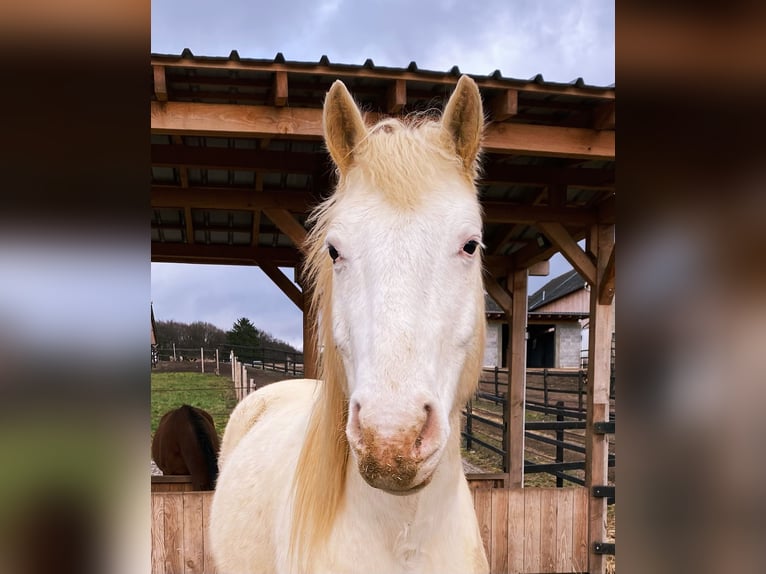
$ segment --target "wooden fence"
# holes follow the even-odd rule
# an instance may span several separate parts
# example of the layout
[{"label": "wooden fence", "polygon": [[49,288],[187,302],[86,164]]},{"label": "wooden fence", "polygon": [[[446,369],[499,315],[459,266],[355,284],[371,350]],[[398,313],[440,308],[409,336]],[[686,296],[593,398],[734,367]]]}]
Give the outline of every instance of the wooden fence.
[{"label": "wooden fence", "polygon": [[[492,574],[539,573],[587,573],[587,517],[588,491],[583,487],[561,488],[486,488],[493,482],[468,480],[473,493],[476,512]],[[208,548],[205,534],[213,492],[161,492],[153,482],[152,503],[152,574],[212,574],[216,572]]]}]

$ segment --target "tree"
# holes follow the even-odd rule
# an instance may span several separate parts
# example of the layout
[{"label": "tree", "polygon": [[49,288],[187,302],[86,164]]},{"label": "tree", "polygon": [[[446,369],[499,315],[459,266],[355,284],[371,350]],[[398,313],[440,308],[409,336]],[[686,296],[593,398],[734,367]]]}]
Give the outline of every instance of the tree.
[{"label": "tree", "polygon": [[175,344],[177,348],[197,349],[201,347],[210,348],[221,346],[226,342],[226,333],[221,329],[210,323],[202,322],[195,322],[191,324],[180,323],[175,321],[156,321],[156,335],[159,346],[166,349]]},{"label": "tree", "polygon": [[242,317],[235,322],[231,330],[226,332],[227,343],[234,346],[253,347],[260,346],[264,334],[254,326],[249,319]]}]

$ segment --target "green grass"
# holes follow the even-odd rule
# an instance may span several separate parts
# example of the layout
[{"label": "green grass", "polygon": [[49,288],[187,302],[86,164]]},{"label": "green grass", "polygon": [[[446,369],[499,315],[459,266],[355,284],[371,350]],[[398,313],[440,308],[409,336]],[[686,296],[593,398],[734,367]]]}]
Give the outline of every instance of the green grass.
[{"label": "green grass", "polygon": [[227,421],[231,412],[236,404],[236,398],[233,386],[233,381],[225,377],[207,374],[188,372],[160,372],[151,374],[151,431],[153,436],[161,417],[167,412],[184,404],[188,404],[206,410],[213,417],[218,435],[222,436]]}]

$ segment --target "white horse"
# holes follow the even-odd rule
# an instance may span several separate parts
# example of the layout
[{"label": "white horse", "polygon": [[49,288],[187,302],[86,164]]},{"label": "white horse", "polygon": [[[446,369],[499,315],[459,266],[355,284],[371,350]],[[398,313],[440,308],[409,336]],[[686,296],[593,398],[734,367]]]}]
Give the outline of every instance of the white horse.
[{"label": "white horse", "polygon": [[304,380],[275,383],[250,394],[235,409],[225,431],[219,460],[221,470],[211,507],[209,537],[218,572],[226,574],[303,572],[312,573],[488,573],[488,565],[460,455],[460,411],[478,383],[485,331],[481,256],[482,216],[475,186],[483,117],[480,93],[471,78],[461,77],[439,121],[421,118],[407,122],[387,118],[368,130],[358,108],[343,83],[337,80],[327,94],[323,113],[325,142],[338,169],[339,183],[333,195],[314,212],[307,247],[307,268],[321,349],[320,381]]}]

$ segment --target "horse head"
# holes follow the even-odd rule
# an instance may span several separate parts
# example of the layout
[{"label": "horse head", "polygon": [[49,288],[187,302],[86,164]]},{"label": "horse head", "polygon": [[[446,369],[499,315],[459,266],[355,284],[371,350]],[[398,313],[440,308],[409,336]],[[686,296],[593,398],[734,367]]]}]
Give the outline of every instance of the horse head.
[{"label": "horse head", "polygon": [[335,355],[345,374],[343,382],[348,408],[345,431],[350,451],[361,475],[371,486],[404,495],[425,486],[433,476],[451,436],[459,432],[459,412],[476,385],[484,344],[484,311],[481,254],[482,217],[475,184],[483,120],[481,98],[476,84],[466,76],[461,78],[439,121],[423,118],[407,121],[387,119],[368,129],[358,107],[342,82],[336,81],[328,92],[323,111],[325,141],[338,172],[338,184],[334,194],[316,214],[315,257],[323,257],[325,284],[319,286],[328,304],[320,309],[320,322],[325,322],[324,354]]}]

